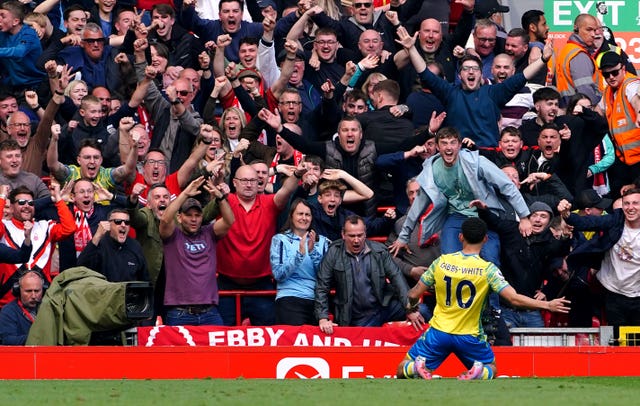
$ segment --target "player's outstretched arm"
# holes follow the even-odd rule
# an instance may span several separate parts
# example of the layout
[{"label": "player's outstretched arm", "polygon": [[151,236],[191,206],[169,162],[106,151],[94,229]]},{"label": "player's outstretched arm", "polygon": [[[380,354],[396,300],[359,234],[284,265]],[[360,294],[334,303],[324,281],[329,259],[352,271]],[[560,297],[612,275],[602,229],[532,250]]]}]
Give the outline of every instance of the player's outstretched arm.
[{"label": "player's outstretched arm", "polygon": [[537,300],[517,293],[513,287],[508,286],[501,291],[500,292],[500,296],[507,301],[513,306],[518,308],[522,308],[542,310],[546,310],[557,313],[568,313],[570,309],[569,305],[571,302],[563,297],[547,301]]}]

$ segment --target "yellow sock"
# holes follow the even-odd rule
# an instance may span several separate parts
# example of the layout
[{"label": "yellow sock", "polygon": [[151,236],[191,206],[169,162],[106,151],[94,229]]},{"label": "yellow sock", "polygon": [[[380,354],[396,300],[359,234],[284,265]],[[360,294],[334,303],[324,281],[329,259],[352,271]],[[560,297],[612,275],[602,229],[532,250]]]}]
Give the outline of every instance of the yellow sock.
[{"label": "yellow sock", "polygon": [[405,364],[403,368],[403,373],[406,379],[407,378],[415,378],[414,367],[415,362],[414,361],[410,361]]},{"label": "yellow sock", "polygon": [[483,369],[482,380],[488,380],[493,379],[493,371],[490,367],[485,365]]}]

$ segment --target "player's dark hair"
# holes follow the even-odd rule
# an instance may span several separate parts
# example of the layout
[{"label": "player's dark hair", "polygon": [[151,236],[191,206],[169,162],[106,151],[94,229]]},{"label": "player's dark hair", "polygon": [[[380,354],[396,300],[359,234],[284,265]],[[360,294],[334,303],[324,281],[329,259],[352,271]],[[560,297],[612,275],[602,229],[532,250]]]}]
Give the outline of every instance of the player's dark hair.
[{"label": "player's dark hair", "polygon": [[476,217],[470,217],[464,221],[461,227],[462,234],[465,241],[470,244],[476,244],[481,243],[484,239],[487,233],[487,226],[485,222],[481,219]]}]

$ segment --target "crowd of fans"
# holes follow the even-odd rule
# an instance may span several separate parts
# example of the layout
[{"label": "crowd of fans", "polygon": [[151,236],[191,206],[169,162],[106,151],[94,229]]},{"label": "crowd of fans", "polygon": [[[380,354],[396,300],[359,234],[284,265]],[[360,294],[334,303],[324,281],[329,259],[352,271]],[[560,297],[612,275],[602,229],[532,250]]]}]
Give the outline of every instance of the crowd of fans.
[{"label": "crowd of fans", "polygon": [[[86,1],[38,0],[0,2],[0,203],[6,208],[0,227],[0,337],[4,344],[23,344],[42,297],[43,287],[57,274],[75,266],[89,267],[111,282],[150,281],[155,291],[157,313],[170,325],[234,325],[239,317],[255,325],[314,324],[330,335],[334,325],[377,326],[387,321],[407,319],[418,328],[432,315],[428,301],[408,311],[407,293],[438,255],[460,250],[459,228],[466,217],[481,217],[490,227],[482,257],[500,267],[507,281],[519,292],[536,299],[570,298],[572,303],[568,318],[545,320],[541,311],[522,310],[491,297],[490,308],[501,310],[506,327],[589,326],[597,320],[615,325],[640,323],[639,191],[634,183],[640,172],[640,96],[634,67],[598,18],[581,13],[566,46],[554,55],[544,12],[530,9],[521,16],[522,26],[505,31],[501,16],[510,9],[493,0],[393,0],[385,5],[373,0],[260,0]],[[243,295],[238,316],[234,297],[218,296],[224,290],[277,290],[277,296]],[[458,305],[463,306],[468,291],[457,292]],[[451,11],[460,15],[449,25]]]}]

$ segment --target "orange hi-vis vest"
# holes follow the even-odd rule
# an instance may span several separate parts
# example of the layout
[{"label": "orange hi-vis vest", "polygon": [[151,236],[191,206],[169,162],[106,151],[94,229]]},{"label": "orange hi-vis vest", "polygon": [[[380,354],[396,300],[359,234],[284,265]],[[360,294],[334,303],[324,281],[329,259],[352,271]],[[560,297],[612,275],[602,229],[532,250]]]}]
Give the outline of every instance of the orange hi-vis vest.
[{"label": "orange hi-vis vest", "polygon": [[611,87],[607,87],[603,96],[605,107],[606,116],[618,159],[625,164],[630,165],[640,162],[640,129],[635,126],[637,113],[626,97],[626,88],[629,84],[639,80],[636,76],[627,73],[622,84],[615,93]]},{"label": "orange hi-vis vest", "polygon": [[562,49],[556,60],[555,72],[556,86],[558,91],[562,97],[567,98],[573,96],[577,92],[576,88],[580,83],[576,84],[571,76],[570,67],[571,60],[581,52],[583,52],[588,55],[592,63],[593,72],[592,79],[601,93],[604,89],[604,81],[597,67],[593,58],[585,48],[574,42],[568,42]]}]

